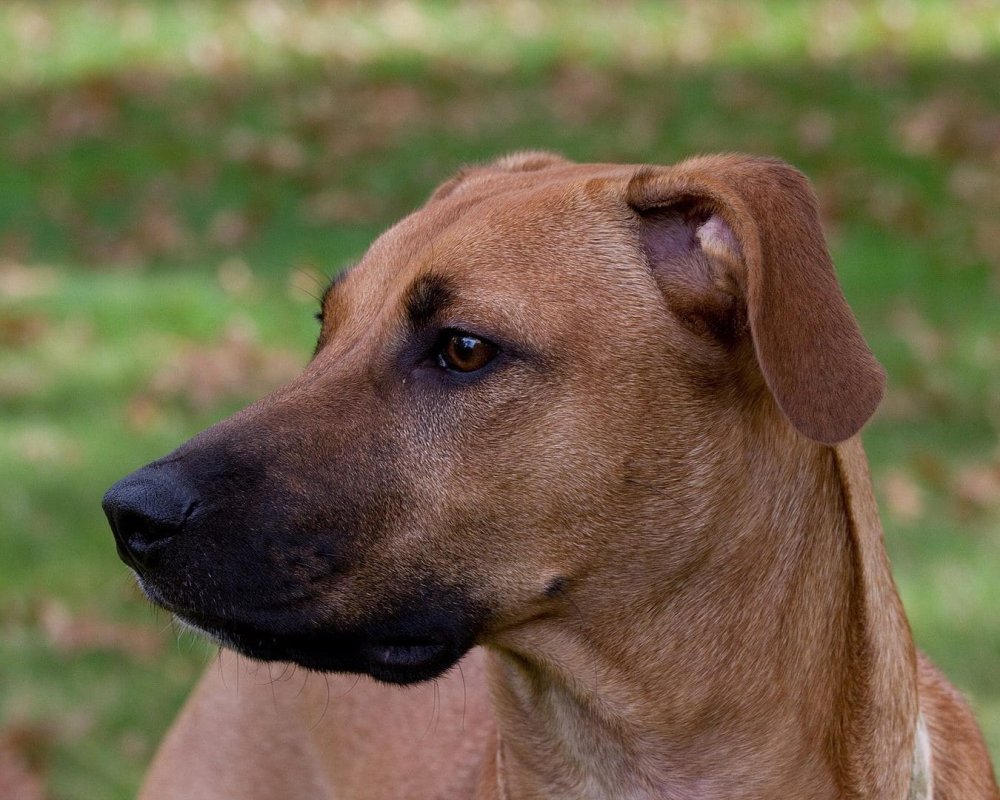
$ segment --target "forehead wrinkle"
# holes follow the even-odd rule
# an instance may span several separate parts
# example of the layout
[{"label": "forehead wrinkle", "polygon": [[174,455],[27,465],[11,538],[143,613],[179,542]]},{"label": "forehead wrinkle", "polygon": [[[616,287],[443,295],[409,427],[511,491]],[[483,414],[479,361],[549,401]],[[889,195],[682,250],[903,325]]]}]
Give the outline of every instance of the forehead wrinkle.
[{"label": "forehead wrinkle", "polygon": [[452,281],[444,275],[431,272],[422,274],[411,283],[404,296],[404,307],[407,320],[412,328],[420,328],[443,311],[454,301],[455,293]]},{"label": "forehead wrinkle", "polygon": [[[596,232],[582,237],[563,223],[563,217],[577,218],[590,204],[583,195],[587,183],[569,170],[557,180],[526,180],[498,191],[432,202],[410,215],[379,236],[361,261],[361,271],[369,280],[348,282],[350,289],[337,295],[350,295],[353,308],[363,316],[355,318],[355,324],[371,326],[380,318],[402,322],[411,329],[452,310],[469,312],[470,324],[478,319],[525,327],[534,315],[528,307],[544,305],[547,317],[561,318],[568,309],[548,308],[542,292],[519,293],[519,273],[530,268],[534,283],[557,289],[569,279],[589,283],[596,278],[591,269],[567,271],[564,257],[555,258],[547,245],[557,241],[572,253],[586,249]],[[618,177],[602,170],[600,177]],[[382,317],[390,309],[396,310],[388,316]]]}]

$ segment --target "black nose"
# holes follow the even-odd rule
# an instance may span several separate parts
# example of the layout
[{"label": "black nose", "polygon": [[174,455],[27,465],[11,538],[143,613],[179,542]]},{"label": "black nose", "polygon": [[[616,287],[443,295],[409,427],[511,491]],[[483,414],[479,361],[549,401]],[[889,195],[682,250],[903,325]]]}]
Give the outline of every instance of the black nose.
[{"label": "black nose", "polygon": [[140,572],[150,569],[168,548],[172,538],[181,532],[186,522],[198,504],[197,497],[169,468],[147,466],[119,481],[105,494],[102,505],[114,534],[119,555],[124,562]]}]

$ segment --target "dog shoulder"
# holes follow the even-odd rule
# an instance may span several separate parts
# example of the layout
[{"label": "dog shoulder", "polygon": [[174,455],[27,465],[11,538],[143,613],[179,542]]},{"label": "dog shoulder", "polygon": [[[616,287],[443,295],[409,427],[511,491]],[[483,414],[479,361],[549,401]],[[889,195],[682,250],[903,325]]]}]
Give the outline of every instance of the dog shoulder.
[{"label": "dog shoulder", "polygon": [[931,740],[934,800],[998,800],[1000,796],[991,768],[987,750],[981,734],[966,700],[923,653],[918,653],[918,674],[920,703]]}]

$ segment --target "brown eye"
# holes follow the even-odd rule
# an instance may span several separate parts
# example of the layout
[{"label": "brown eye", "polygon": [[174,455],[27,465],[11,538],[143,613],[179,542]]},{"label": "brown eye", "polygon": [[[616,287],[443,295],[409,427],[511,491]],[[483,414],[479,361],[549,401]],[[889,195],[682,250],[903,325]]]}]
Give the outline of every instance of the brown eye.
[{"label": "brown eye", "polygon": [[437,356],[438,366],[458,372],[467,373],[476,371],[484,367],[494,359],[499,349],[490,342],[468,334],[457,332],[450,332],[445,335],[440,344]]}]

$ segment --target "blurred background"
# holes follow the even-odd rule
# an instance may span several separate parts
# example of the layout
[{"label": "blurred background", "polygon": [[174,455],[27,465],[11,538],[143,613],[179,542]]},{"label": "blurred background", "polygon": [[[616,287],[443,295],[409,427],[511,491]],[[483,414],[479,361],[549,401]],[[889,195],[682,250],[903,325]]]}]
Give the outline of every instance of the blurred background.
[{"label": "blurred background", "polygon": [[801,167],[814,181],[844,289],[890,379],[888,396],[865,435],[896,574],[917,640],[972,700],[997,759],[1000,755],[1000,13],[994,2],[621,2],[391,3],[9,0],[0,5],[0,797],[17,800],[130,798],[163,731],[213,652],[143,602],[117,557],[98,502],[111,482],[295,374],[309,356],[317,330],[313,315],[325,280],[362,253],[377,232],[421,203],[431,189],[461,166],[517,149],[550,147],[575,159],[669,163],[699,152],[729,150],[775,154]]}]

